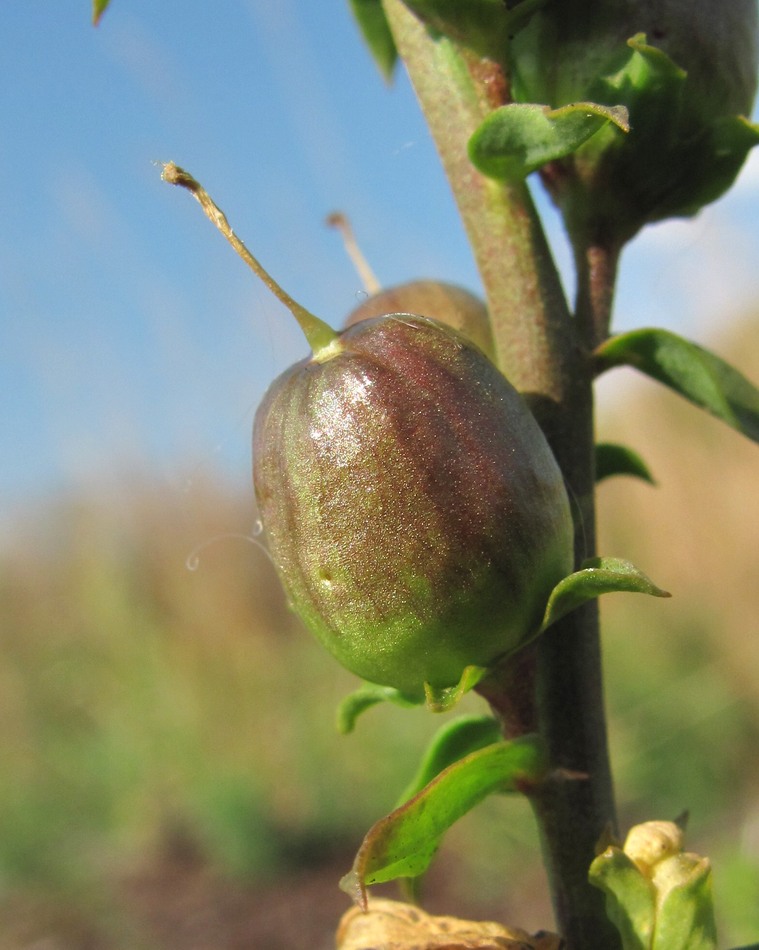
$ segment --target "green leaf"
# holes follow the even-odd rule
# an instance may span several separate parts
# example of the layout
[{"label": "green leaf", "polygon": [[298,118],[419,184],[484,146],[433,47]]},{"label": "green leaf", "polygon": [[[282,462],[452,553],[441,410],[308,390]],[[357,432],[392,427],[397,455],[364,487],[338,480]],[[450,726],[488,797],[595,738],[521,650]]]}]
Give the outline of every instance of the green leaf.
[{"label": "green leaf", "polygon": [[599,482],[609,477],[625,475],[636,477],[654,485],[656,483],[648,467],[639,454],[625,446],[611,443],[600,443],[596,445],[595,452],[596,482]]},{"label": "green leaf", "polygon": [[656,586],[647,576],[628,561],[617,558],[604,557],[587,559],[580,570],[566,577],[556,585],[550,595],[541,629],[543,631],[562,617],[582,604],[603,594],[613,592],[641,593],[661,597],[670,597],[669,593]]},{"label": "green leaf", "polygon": [[336,728],[342,734],[347,734],[353,731],[356,721],[361,714],[373,706],[383,702],[390,702],[403,707],[409,707],[422,704],[423,700],[412,700],[394,688],[372,684],[366,684],[347,696],[338,706],[336,718]]},{"label": "green leaf", "polygon": [[622,950],[651,950],[651,941],[654,933],[656,914],[656,892],[652,882],[643,876],[635,864],[620,848],[610,847],[592,861],[589,873],[590,883],[604,891],[606,898],[606,912],[608,917],[617,928],[622,939]]},{"label": "green leaf", "polygon": [[546,769],[542,745],[535,736],[526,736],[509,742],[498,742],[471,753],[448,767],[413,798],[377,822],[366,835],[355,858],[352,870],[340,881],[340,886],[365,910],[367,905],[366,886],[405,877],[417,877],[427,869],[445,832],[461,817],[492,792],[517,790],[523,783],[540,781]]},{"label": "green leaf", "polygon": [[403,804],[419,792],[443,770],[470,753],[496,742],[501,738],[500,726],[492,716],[472,716],[459,717],[447,723],[439,729],[428,746],[423,759],[416,774],[398,799],[398,805]]},{"label": "green leaf", "polygon": [[110,0],[93,0],[93,25],[97,26],[102,16],[109,4]]},{"label": "green leaf", "polygon": [[716,950],[717,944],[712,893],[711,868],[709,859],[685,853],[671,857],[656,869],[660,876],[663,867],[675,866],[671,873],[677,877],[677,883],[663,894],[662,884],[655,875],[654,882],[660,894],[655,933],[651,950]]},{"label": "green leaf", "polygon": [[352,11],[371,54],[386,81],[391,79],[398,56],[397,50],[393,36],[383,8],[381,0],[349,0]]},{"label": "green leaf", "polygon": [[737,370],[711,352],[666,330],[646,328],[612,337],[600,346],[595,353],[599,372],[620,365],[631,366],[662,383],[756,442],[759,442],[759,390]]},{"label": "green leaf", "polygon": [[470,159],[481,172],[491,177],[510,180],[522,179],[548,162],[564,157],[572,153],[596,133],[610,123],[623,131],[628,131],[627,110],[623,107],[601,105],[589,102],[580,102],[553,109],[547,106],[534,104],[510,104],[494,110],[473,134],[468,145]]}]

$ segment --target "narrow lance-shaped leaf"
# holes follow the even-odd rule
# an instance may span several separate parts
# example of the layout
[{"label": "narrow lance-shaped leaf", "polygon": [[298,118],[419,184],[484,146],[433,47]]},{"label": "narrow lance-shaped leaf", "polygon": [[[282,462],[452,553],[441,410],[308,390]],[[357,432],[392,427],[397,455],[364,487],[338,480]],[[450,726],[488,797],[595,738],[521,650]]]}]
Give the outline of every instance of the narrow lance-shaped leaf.
[{"label": "narrow lance-shaped leaf", "polygon": [[[417,772],[397,800],[397,808],[416,795],[438,775],[445,769],[469,754],[501,740],[502,734],[498,723],[492,716],[461,716],[442,726],[436,733],[428,746]],[[403,879],[401,886],[408,900],[418,904],[421,897],[421,884],[424,874]]]},{"label": "narrow lance-shaped leaf", "polygon": [[375,824],[368,832],[355,858],[352,870],[343,878],[340,886],[361,906],[366,908],[366,886],[405,877],[417,877],[427,869],[445,832],[461,817],[492,792],[516,790],[523,784],[539,782],[545,771],[545,759],[542,745],[535,736],[527,736],[508,742],[499,742],[469,754],[444,770],[418,794]]},{"label": "narrow lance-shaped leaf", "polygon": [[641,593],[659,597],[668,597],[672,595],[657,586],[641,571],[628,561],[618,558],[600,557],[586,560],[580,570],[566,577],[556,585],[551,594],[547,605],[541,630],[544,630],[568,613],[587,601],[606,593],[617,592]]},{"label": "narrow lance-shaped leaf", "polygon": [[669,331],[648,327],[612,337],[598,348],[595,355],[599,372],[616,366],[629,365],[662,383],[756,442],[759,442],[759,389],[738,371],[713,353]]},{"label": "narrow lance-shaped leaf", "polygon": [[471,161],[484,174],[494,178],[510,180],[520,180],[547,163],[569,155],[598,131],[610,123],[623,131],[629,131],[627,112],[624,107],[611,107],[589,102],[578,102],[554,110],[545,105],[529,104],[510,104],[497,109],[489,115],[471,137],[468,148]]},{"label": "narrow lance-shaped leaf", "polygon": [[501,734],[498,722],[492,716],[460,716],[441,727],[434,736],[427,749],[415,776],[399,797],[398,804],[403,804],[419,792],[443,770],[470,753],[500,740]]},{"label": "narrow lance-shaped leaf", "polygon": [[381,0],[349,0],[352,11],[367,45],[376,64],[387,82],[391,79],[398,55],[394,40],[383,8]]},{"label": "narrow lance-shaped leaf", "polygon": [[626,475],[638,478],[654,485],[655,481],[647,465],[639,454],[626,446],[612,443],[598,443],[595,450],[596,481],[599,482],[609,477]]}]

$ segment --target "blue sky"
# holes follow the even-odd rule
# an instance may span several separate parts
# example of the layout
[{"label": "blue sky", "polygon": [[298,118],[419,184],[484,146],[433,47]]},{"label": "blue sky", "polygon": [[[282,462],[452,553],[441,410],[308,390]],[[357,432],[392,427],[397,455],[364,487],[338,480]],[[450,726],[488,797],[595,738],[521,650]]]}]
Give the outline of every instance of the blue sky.
[{"label": "blue sky", "polygon": [[[294,297],[336,326],[352,307],[361,288],[335,233],[324,226],[324,215],[339,207],[350,215],[367,256],[386,285],[419,276],[444,277],[477,289],[478,278],[449,193],[412,93],[401,73],[391,89],[382,82],[360,41],[345,0],[242,0],[226,4],[114,0],[97,31],[90,26],[88,0],[50,4],[5,0],[0,7],[0,116],[0,178],[4,206],[0,222],[0,506],[7,510],[31,498],[147,470],[178,487],[219,469],[243,480],[249,471],[249,434],[255,407],[272,378],[308,351],[293,322],[211,228],[189,196],[162,183],[155,163],[172,159],[195,173],[225,210],[236,230]],[[692,222],[674,222],[648,229],[626,253],[618,297],[617,328],[662,324],[707,343],[717,328],[758,300],[759,161],[751,160],[734,192]],[[560,262],[567,259],[560,231],[549,208],[546,215]]]}]

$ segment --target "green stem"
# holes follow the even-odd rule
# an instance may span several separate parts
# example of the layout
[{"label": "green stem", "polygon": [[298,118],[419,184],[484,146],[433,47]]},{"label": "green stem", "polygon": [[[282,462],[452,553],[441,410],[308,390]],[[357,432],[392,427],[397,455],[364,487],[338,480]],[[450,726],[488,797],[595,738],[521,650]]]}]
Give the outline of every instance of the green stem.
[{"label": "green stem", "polygon": [[[556,772],[531,798],[541,832],[556,912],[570,947],[583,950],[619,947],[619,936],[605,917],[599,922],[599,895],[571,884],[586,875],[601,835],[616,830],[612,780],[607,747],[599,631],[598,605],[595,600],[565,617],[540,640],[537,679],[540,729]],[[587,355],[608,335],[620,248],[604,241],[579,241],[575,241],[577,284],[575,320],[582,356],[571,400],[567,402],[566,432],[573,442],[558,449],[567,471],[571,471],[579,516],[576,540],[576,561],[595,554],[595,506],[593,374]]]},{"label": "green stem", "polygon": [[[514,385],[529,399],[563,471],[577,509],[577,562],[595,553],[592,371],[583,323],[590,318],[591,306],[583,304],[580,319],[572,321],[545,237],[526,185],[495,182],[479,174],[469,161],[466,146],[471,135],[490,111],[508,101],[508,88],[501,68],[426,30],[400,0],[383,0],[393,33],[437,145],[465,225],[485,287],[500,367]],[[615,819],[604,710],[597,611],[592,604],[567,616],[538,641],[532,658],[523,660],[534,672],[536,685],[532,701],[522,696],[514,704],[509,674],[491,676],[480,688],[511,734],[535,720],[548,746],[553,777],[531,797],[539,825],[558,924],[571,950],[612,950],[619,945],[618,934],[606,917],[602,892],[589,886],[587,875],[598,840]],[[598,277],[588,282],[598,300],[613,285]]]},{"label": "green stem", "polygon": [[482,176],[471,164],[467,151],[468,138],[492,110],[507,101],[507,86],[499,65],[471,55],[444,37],[433,38],[400,0],[383,1],[399,49],[436,143],[476,259],[488,301],[500,368],[521,393],[560,403],[571,376],[572,342],[568,310],[558,274],[529,192],[524,183],[501,183]]}]

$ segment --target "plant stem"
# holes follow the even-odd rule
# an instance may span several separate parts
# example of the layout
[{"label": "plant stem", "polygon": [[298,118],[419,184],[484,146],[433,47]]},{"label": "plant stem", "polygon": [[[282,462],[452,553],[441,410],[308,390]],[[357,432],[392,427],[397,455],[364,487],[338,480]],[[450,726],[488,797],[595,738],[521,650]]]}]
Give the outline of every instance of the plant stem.
[{"label": "plant stem", "polygon": [[586,352],[593,352],[608,336],[621,247],[619,243],[609,240],[586,240],[578,239],[573,242],[577,282],[575,317],[579,334]]},{"label": "plant stem", "polygon": [[[538,789],[531,800],[541,831],[556,912],[571,948],[619,947],[619,935],[605,922],[604,932],[599,935],[598,896],[570,884],[586,873],[602,834],[616,831],[611,778],[607,747],[597,601],[592,601],[565,617],[538,642],[538,687],[541,733],[548,746],[551,764],[558,769],[553,778]],[[620,248],[605,241],[574,241],[577,276],[575,323],[582,353],[589,354],[608,335]],[[595,554],[594,453],[592,371],[587,358],[580,361],[584,375],[576,379],[573,404],[568,420],[572,438],[574,485],[584,530],[576,538],[576,561]],[[586,829],[581,839],[577,833],[577,827]]]},{"label": "plant stem", "polygon": [[[576,506],[576,562],[595,554],[594,497],[594,452],[592,374],[585,325],[599,319],[604,299],[610,307],[613,278],[590,260],[582,284],[581,316],[572,321],[554,264],[526,185],[498,182],[485,178],[471,165],[465,148],[471,135],[491,110],[508,102],[508,85],[500,67],[427,30],[399,0],[383,0],[393,33],[437,145],[475,255],[487,295],[499,365],[514,385],[528,398],[559,462]],[[589,885],[587,875],[599,838],[615,819],[602,690],[598,614],[593,603],[568,615],[539,640],[531,657],[522,658],[526,678],[535,674],[536,687],[532,700],[510,696],[514,681],[508,672],[490,677],[479,688],[511,735],[533,719],[548,746],[553,778],[532,793],[532,803],[539,825],[558,926],[572,950],[612,950],[619,946],[618,934],[605,915],[603,894]]]},{"label": "plant stem", "polygon": [[520,392],[560,403],[571,375],[572,341],[568,310],[559,278],[526,183],[497,182],[478,173],[467,154],[467,140],[492,109],[507,101],[507,85],[498,65],[470,54],[442,36],[434,39],[400,0],[384,0],[386,12],[399,48],[437,146],[474,253],[486,293],[500,368]]}]

